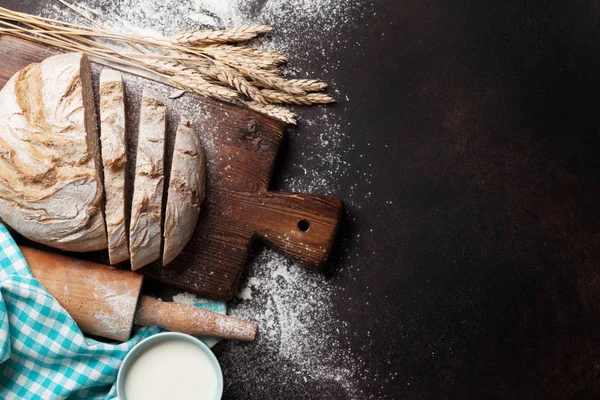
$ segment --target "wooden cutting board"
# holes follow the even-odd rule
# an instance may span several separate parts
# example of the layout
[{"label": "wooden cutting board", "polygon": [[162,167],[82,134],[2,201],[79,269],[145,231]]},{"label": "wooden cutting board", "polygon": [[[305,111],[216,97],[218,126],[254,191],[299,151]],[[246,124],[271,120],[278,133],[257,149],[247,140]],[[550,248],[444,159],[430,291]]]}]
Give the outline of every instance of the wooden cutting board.
[{"label": "wooden cutting board", "polygon": [[[164,98],[169,110],[167,145],[167,161],[171,157],[177,123],[181,115],[190,120],[203,143],[207,159],[207,193],[197,228],[191,241],[174,262],[168,266],[152,265],[142,268],[140,272],[158,281],[193,293],[218,299],[230,299],[235,293],[237,284],[247,257],[249,245],[252,239],[259,238],[283,253],[301,262],[309,268],[317,270],[325,263],[331,250],[342,212],[342,202],[334,197],[297,193],[270,192],[268,187],[277,153],[284,135],[283,123],[241,107],[188,93],[177,99],[167,99],[174,89],[168,85],[125,73],[127,111],[128,173],[129,183],[134,174],[140,97],[143,87],[149,88]],[[0,88],[4,85],[13,74],[33,62],[39,62],[59,51],[5,35],[0,37]],[[132,189],[130,184],[126,201],[130,201]],[[94,68],[96,88],[99,68]],[[107,256],[102,254],[99,261],[107,262]],[[164,170],[171,170],[168,164]]]}]

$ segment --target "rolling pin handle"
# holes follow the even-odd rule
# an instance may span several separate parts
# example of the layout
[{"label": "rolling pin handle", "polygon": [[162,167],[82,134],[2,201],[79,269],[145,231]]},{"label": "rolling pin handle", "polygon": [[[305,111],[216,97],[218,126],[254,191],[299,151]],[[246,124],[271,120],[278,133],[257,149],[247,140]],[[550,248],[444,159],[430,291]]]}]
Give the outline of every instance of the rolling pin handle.
[{"label": "rolling pin handle", "polygon": [[258,330],[258,324],[238,319],[193,306],[178,303],[161,301],[149,296],[142,295],[139,300],[138,307],[135,317],[135,324],[142,326],[159,326],[171,331],[184,333],[196,336],[208,336],[250,342],[255,341]]}]

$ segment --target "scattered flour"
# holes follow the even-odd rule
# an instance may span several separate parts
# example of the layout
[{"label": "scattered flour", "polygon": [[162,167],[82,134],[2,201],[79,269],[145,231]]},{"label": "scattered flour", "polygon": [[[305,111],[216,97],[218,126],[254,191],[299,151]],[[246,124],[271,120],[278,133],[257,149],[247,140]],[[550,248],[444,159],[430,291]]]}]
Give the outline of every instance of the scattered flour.
[{"label": "scattered flour", "polygon": [[363,399],[368,397],[361,389],[364,368],[363,361],[338,339],[348,334],[348,324],[338,319],[330,307],[334,296],[340,296],[343,289],[336,287],[322,275],[302,268],[285,257],[269,249],[263,249],[251,260],[247,272],[250,278],[245,279],[245,285],[253,288],[251,300],[237,301],[231,305],[230,312],[232,316],[257,322],[261,329],[256,345],[260,348],[260,362],[256,364],[256,355],[249,352],[246,346],[228,341],[222,345],[225,349],[219,355],[221,363],[228,372],[231,382],[248,380],[247,375],[253,374],[251,381],[257,380],[266,388],[263,394],[258,387],[236,387],[236,394],[244,398],[263,398],[267,395],[278,395],[282,398],[290,397],[306,383],[317,384],[321,392],[319,398],[338,398]]},{"label": "scattered flour", "polygon": [[248,300],[252,299],[252,289],[256,287],[258,287],[259,283],[258,279],[254,277],[252,277],[247,280],[247,286],[246,286],[239,290],[237,294],[236,295],[237,298],[244,300]]},{"label": "scattered flour", "polygon": [[200,298],[193,294],[187,292],[183,292],[173,296],[173,301],[176,302],[188,305],[193,305],[202,301]]},{"label": "scattered flour", "polygon": [[238,292],[236,295],[237,298],[244,300],[248,300],[252,299],[252,290],[250,287],[246,287],[242,289],[238,291]]},{"label": "scattered flour", "polygon": [[[187,29],[220,28],[246,24],[267,24],[279,27],[285,32],[297,32],[297,27],[306,28],[307,21],[320,24],[318,31],[322,34],[335,31],[339,26],[350,23],[348,11],[355,7],[356,2],[349,0],[194,0],[190,1],[170,0],[157,1],[153,0],[96,0],[94,1],[70,1],[74,5],[88,13],[98,21],[114,30],[150,36],[169,35]],[[72,12],[58,2],[40,5],[38,12],[54,18],[71,20],[75,17]],[[303,40],[300,36],[296,40]]]}]

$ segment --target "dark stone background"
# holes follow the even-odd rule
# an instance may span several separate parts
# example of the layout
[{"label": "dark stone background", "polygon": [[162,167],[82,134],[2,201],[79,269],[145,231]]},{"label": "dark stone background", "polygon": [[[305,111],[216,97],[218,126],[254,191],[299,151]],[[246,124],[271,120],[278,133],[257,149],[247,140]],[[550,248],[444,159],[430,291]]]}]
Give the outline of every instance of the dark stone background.
[{"label": "dark stone background", "polygon": [[[337,251],[328,272],[345,293],[333,304],[341,319],[350,322],[350,347],[370,364],[370,373],[381,378],[362,387],[377,398],[436,399],[440,398],[566,399],[600,398],[600,276],[599,272],[600,172],[600,83],[597,72],[600,65],[600,4],[595,1],[378,0],[331,56],[341,60],[340,68],[323,78],[335,81],[341,93],[347,93],[351,101],[332,110],[348,120],[356,148],[347,152],[348,161],[358,170],[370,172],[370,183],[352,174],[342,176],[335,194],[344,200],[358,192],[372,192],[372,196],[350,203]],[[318,149],[318,126],[301,126],[291,133],[275,175],[274,188],[285,188],[284,178],[295,175],[301,149]],[[261,398],[278,398],[287,390],[288,398],[332,398],[309,382],[307,386],[260,388]],[[238,398],[243,388],[260,382],[231,382],[227,398]],[[19,2],[3,0],[5,6],[24,10],[44,1]],[[305,165],[309,170],[322,168],[317,157]],[[360,41],[360,52],[351,46]],[[360,299],[358,306],[347,299]]]}]

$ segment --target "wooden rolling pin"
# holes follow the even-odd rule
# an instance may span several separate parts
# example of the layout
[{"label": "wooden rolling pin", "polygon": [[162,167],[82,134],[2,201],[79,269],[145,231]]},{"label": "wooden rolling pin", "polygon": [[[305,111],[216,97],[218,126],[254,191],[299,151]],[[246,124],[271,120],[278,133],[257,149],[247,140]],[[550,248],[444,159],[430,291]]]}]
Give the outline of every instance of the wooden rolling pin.
[{"label": "wooden rolling pin", "polygon": [[73,318],[82,331],[89,334],[122,341],[130,339],[134,323],[143,326],[160,326],[166,329],[198,336],[208,336],[252,342],[256,338],[258,326],[254,323],[238,319],[192,306],[170,302],[164,302],[148,296],[140,296],[143,276],[130,271],[121,270],[108,266],[26,247],[19,246],[35,278],[41,282]]}]

